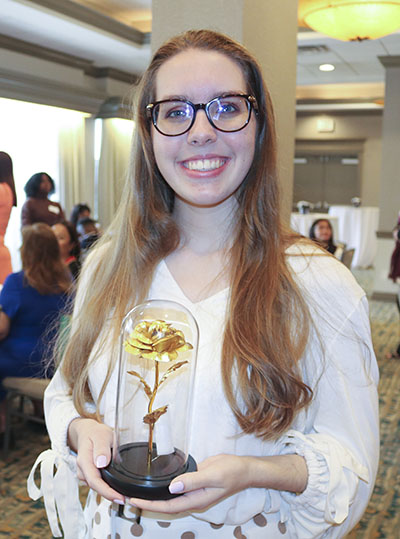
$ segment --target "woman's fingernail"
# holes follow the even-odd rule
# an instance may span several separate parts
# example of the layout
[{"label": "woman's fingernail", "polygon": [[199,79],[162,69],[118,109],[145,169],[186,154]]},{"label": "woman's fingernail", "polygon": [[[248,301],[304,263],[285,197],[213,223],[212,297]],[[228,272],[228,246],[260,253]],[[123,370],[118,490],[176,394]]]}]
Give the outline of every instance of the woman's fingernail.
[{"label": "woman's fingernail", "polygon": [[127,500],[127,503],[133,507],[137,508],[136,507],[138,506],[130,500]]},{"label": "woman's fingernail", "polygon": [[182,481],[176,481],[178,482],[172,483],[169,486],[169,492],[173,494],[183,492],[184,488],[184,485]]},{"label": "woman's fingernail", "polygon": [[124,502],[119,499],[114,499],[113,502],[120,505],[124,505]]},{"label": "woman's fingernail", "polygon": [[97,468],[102,468],[106,466],[107,464],[107,460],[106,456],[102,455],[99,455],[96,460],[96,464]]}]

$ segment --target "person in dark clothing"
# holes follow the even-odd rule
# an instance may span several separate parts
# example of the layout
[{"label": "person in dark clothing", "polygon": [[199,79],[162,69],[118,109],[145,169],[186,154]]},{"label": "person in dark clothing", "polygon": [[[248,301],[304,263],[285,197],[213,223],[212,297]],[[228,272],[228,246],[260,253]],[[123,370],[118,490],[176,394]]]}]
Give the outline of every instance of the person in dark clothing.
[{"label": "person in dark clothing", "polygon": [[45,172],[40,172],[35,174],[29,179],[24,188],[25,192],[28,197],[21,210],[21,221],[22,227],[39,222],[43,222],[51,226],[65,219],[64,213],[60,204],[49,199],[48,197],[55,192],[55,184],[53,179]]},{"label": "person in dark clothing", "polygon": [[[393,231],[393,235],[396,243],[391,258],[389,277],[393,282],[398,283],[399,287],[397,298],[397,304],[400,314],[400,215],[398,221],[397,225]],[[395,352],[391,353],[388,353],[386,357],[389,359],[400,359],[400,343],[399,343]]]}]

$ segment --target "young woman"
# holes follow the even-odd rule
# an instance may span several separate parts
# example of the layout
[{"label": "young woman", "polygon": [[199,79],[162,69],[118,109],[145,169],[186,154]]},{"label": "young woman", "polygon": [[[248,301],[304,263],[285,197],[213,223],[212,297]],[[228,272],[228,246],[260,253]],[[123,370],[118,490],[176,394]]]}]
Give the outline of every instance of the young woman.
[{"label": "young woman", "polygon": [[[378,373],[370,337],[366,297],[345,267],[314,245],[284,231],[280,221],[273,113],[257,62],[241,45],[222,35],[207,31],[190,31],[167,42],[155,54],[137,92],[136,129],[130,178],[112,228],[112,240],[104,236],[88,257],[80,281],[70,337],[61,365],[46,393],[45,409],[53,450],[40,455],[35,466],[42,462],[42,483],[53,533],[60,533],[54,516],[56,504],[66,537],[229,538],[323,537],[342,537],[359,521],[371,494],[377,469],[379,444],[377,394]],[[194,389],[193,427],[188,450],[198,464],[198,471],[174,478],[169,491],[183,495],[167,501],[126,500],[102,480],[99,469],[109,464],[113,439],[118,339],[122,318],[136,304],[148,298],[177,300],[192,312],[200,328],[198,365]],[[84,515],[79,511],[77,477],[91,486]],[[42,494],[33,484],[33,470],[29,479],[29,491],[35,499]],[[118,516],[117,508],[125,503],[124,518]],[[140,522],[135,519],[137,509],[143,510]],[[53,464],[59,469],[52,478]]]},{"label": "young woman", "polygon": [[22,226],[30,225],[38,222],[42,222],[51,226],[65,219],[63,210],[60,204],[49,199],[49,195],[53,194],[55,190],[55,185],[54,180],[46,173],[40,172],[31,176],[24,188],[26,194],[28,198],[22,206],[21,215],[21,222]]},{"label": "young woman", "polygon": [[41,223],[23,228],[22,233],[23,242],[21,249],[22,271],[10,274],[7,278],[0,294],[0,431],[4,426],[2,422],[4,411],[4,403],[5,393],[1,386],[2,379],[8,376],[25,377],[33,376],[38,377],[44,376],[46,363],[45,359],[46,347],[53,334],[52,327],[65,309],[68,297],[67,291],[71,285],[71,281],[61,261],[58,243],[50,227]]},{"label": "young woman", "polygon": [[79,274],[80,268],[80,244],[77,231],[74,225],[67,221],[61,221],[60,223],[55,224],[52,228],[60,247],[61,258],[64,264],[69,270],[74,280],[76,280]]},{"label": "young woman", "polygon": [[13,166],[11,158],[7,153],[0,151],[0,286],[4,283],[5,278],[12,272],[12,268],[10,252],[4,243],[4,239],[11,213],[12,207],[17,205],[17,201],[13,173]]},{"label": "young woman", "polygon": [[323,248],[332,254],[337,258],[340,259],[343,254],[344,246],[343,244],[335,244],[333,234],[333,230],[330,220],[321,218],[314,221],[310,228],[309,237],[316,242]]}]

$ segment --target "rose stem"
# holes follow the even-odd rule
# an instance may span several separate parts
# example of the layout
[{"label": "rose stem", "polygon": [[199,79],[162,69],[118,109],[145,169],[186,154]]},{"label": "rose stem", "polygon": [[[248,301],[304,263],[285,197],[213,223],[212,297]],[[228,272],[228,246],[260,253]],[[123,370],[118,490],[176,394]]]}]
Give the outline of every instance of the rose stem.
[{"label": "rose stem", "polygon": [[[153,438],[154,422],[149,422],[149,431],[148,450],[147,461],[148,473],[150,473],[151,461],[152,460]],[[148,411],[149,415],[152,411],[152,408],[157,391],[158,387],[159,379],[159,368],[158,361],[155,361],[155,381],[151,399],[150,399],[148,407]]]}]

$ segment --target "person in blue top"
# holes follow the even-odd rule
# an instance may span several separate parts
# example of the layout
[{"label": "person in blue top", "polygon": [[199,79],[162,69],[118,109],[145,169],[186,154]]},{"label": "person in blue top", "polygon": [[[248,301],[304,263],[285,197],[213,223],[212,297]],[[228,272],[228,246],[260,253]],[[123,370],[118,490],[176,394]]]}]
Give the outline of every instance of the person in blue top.
[{"label": "person in blue top", "polygon": [[55,337],[56,323],[58,317],[65,310],[71,284],[71,278],[61,260],[58,242],[51,228],[42,222],[26,227],[22,230],[23,242],[21,249],[22,271],[9,274],[0,293],[0,431],[4,429],[5,393],[1,385],[2,380],[8,376],[33,377],[43,377],[45,370],[43,364],[47,344]]}]

